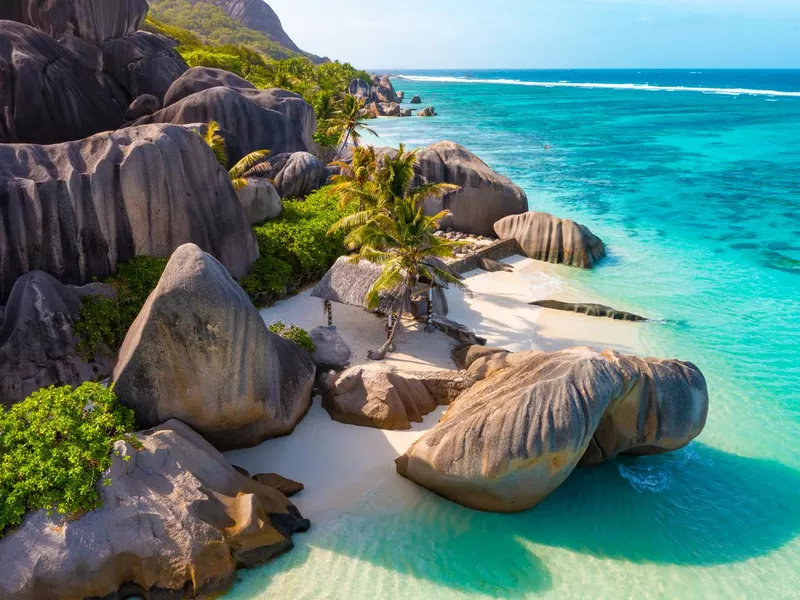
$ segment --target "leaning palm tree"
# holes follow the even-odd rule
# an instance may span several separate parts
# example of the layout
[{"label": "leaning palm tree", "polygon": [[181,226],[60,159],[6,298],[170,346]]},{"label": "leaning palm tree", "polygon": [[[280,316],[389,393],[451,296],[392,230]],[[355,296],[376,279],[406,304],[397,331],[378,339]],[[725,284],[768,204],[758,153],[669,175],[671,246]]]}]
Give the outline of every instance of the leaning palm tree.
[{"label": "leaning palm tree", "polygon": [[334,175],[331,179],[333,193],[339,196],[339,205],[343,210],[349,205],[358,203],[359,212],[364,211],[365,207],[375,203],[375,179],[377,167],[377,161],[374,147],[370,146],[354,147],[352,162],[334,161],[330,165],[339,169],[341,174]]},{"label": "leaning palm tree", "polygon": [[339,145],[337,156],[345,149],[351,140],[357,148],[363,130],[377,136],[376,132],[365,125],[363,116],[364,112],[365,100],[348,94],[344,96],[341,107],[335,112],[333,130],[338,131],[340,136]]},{"label": "leaning palm tree", "polygon": [[[270,150],[258,150],[250,153],[237,162],[228,172],[233,187],[237,191],[247,186],[247,179],[255,177],[264,176],[271,171],[271,166],[263,160],[270,154]],[[215,121],[211,121],[207,125],[205,133],[201,136],[213,152],[217,160],[224,168],[228,167],[229,158],[224,138],[221,134],[221,126]]]},{"label": "leaning palm tree", "polygon": [[400,325],[402,314],[410,309],[411,295],[424,279],[430,283],[441,281],[463,288],[462,283],[449,272],[440,268],[431,258],[450,258],[461,244],[434,235],[441,221],[449,215],[449,211],[443,211],[431,217],[424,213],[423,202],[426,198],[440,197],[459,188],[449,184],[432,184],[414,187],[414,165],[416,161],[416,152],[406,152],[402,145],[396,157],[385,157],[375,176],[375,194],[376,204],[358,213],[344,217],[331,228],[331,233],[343,230],[349,231],[344,241],[346,248],[355,251],[352,261],[367,260],[382,267],[382,273],[367,293],[364,303],[371,309],[378,307],[382,292],[400,296],[399,315],[393,322],[387,341],[377,352],[370,352],[370,358],[381,361],[392,347]]}]

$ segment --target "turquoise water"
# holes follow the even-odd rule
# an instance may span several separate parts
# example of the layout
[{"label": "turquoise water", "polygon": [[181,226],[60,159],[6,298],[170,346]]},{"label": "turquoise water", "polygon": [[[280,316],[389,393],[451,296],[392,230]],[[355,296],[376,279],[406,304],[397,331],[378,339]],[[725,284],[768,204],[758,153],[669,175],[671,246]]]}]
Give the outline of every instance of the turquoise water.
[{"label": "turquoise water", "polygon": [[[595,469],[577,471],[560,489],[535,509],[519,515],[490,515],[470,511],[424,493],[413,511],[399,512],[374,504],[325,525],[291,553],[262,569],[245,573],[230,597],[359,598],[800,598],[800,230],[800,72],[674,72],[416,73],[417,80],[394,81],[408,98],[418,93],[442,115],[433,119],[383,119],[373,123],[386,146],[405,141],[416,147],[446,138],[464,144],[527,191],[531,208],[582,221],[605,240],[611,255],[592,272],[562,268],[557,272],[593,299],[663,320],[642,330],[643,342],[649,354],[693,360],[707,376],[712,399],[707,429],[695,443],[673,455],[624,460]],[[684,87],[757,89],[784,93],[723,93],[654,89]],[[525,85],[513,81],[606,83],[608,88]],[[630,90],[629,83],[651,87]]]}]

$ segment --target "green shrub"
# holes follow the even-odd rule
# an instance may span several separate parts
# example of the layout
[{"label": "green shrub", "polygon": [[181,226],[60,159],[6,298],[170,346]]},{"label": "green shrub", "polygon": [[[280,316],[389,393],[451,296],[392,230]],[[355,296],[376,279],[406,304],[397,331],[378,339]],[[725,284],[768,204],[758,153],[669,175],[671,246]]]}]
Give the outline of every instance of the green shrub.
[{"label": "green shrub", "polygon": [[167,264],[167,260],[141,256],[118,266],[117,275],[104,281],[114,287],[115,297],[94,296],[85,298],[75,330],[79,338],[78,351],[87,359],[107,351],[114,353],[119,349],[129,328],[141,310],[149,295],[156,286]]},{"label": "green shrub", "polygon": [[294,325],[288,325],[282,321],[277,321],[269,326],[269,330],[278,335],[298,345],[312,355],[315,351],[316,347],[307,331]]},{"label": "green shrub", "polygon": [[259,245],[260,255],[249,275],[242,280],[241,284],[257,306],[266,306],[278,299],[287,292],[291,292],[321,278],[337,258],[346,253],[343,243],[343,235],[328,236],[328,229],[344,215],[338,206],[338,198],[330,192],[330,188],[324,188],[311,195],[304,201],[285,201],[281,217],[253,227]]},{"label": "green shrub", "polygon": [[75,389],[69,386],[41,389],[7,410],[0,408],[0,538],[8,529],[20,524],[27,511],[42,509],[68,515],[75,515],[98,508],[99,498],[96,486],[102,474],[110,465],[114,441],[124,438],[136,443],[135,438],[125,435],[135,430],[134,412],[120,404],[112,390],[95,383],[86,383]]}]

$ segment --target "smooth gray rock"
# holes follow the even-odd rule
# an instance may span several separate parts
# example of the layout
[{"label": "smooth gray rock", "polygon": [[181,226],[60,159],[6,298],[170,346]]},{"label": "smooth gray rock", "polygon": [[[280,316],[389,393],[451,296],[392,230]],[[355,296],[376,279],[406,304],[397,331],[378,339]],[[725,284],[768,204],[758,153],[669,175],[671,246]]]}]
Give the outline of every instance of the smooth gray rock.
[{"label": "smooth gray rock", "polygon": [[161,108],[158,98],[150,94],[144,94],[135,99],[129,107],[125,114],[125,119],[128,121],[132,121],[147,115],[153,114]]},{"label": "smooth gray rock", "polygon": [[104,475],[111,485],[97,485],[101,508],[67,519],[55,514],[49,518],[43,509],[27,515],[22,525],[0,540],[0,563],[4,568],[0,581],[0,596],[5,600],[74,600],[80,598],[188,598],[208,598],[220,596],[234,583],[237,568],[254,568],[293,548],[292,534],[309,530],[310,523],[280,491],[240,475],[218,451],[185,424],[173,419],[156,428],[136,434],[142,445],[138,448],[123,440],[115,443],[111,466]]},{"label": "smooth gray rock", "polygon": [[0,18],[23,22],[36,28],[49,36],[57,39],[66,34],[72,35],[90,43],[97,45],[109,39],[131,35],[141,27],[148,10],[147,0],[3,0],[0,10]]},{"label": "smooth gray rock", "polygon": [[639,322],[647,321],[648,319],[632,313],[617,310],[611,307],[599,304],[584,303],[562,302],[555,300],[542,300],[529,303],[532,305],[555,310],[568,311],[584,314],[588,316],[610,318],[616,320]]},{"label": "smooth gray rock", "polygon": [[482,258],[478,262],[478,267],[483,270],[489,272],[514,272],[514,266],[494,260],[490,259]]},{"label": "smooth gray rock", "polygon": [[103,45],[104,70],[133,98],[146,94],[154,95],[161,102],[171,85],[188,69],[188,65],[172,46],[161,36],[142,31],[132,35],[108,40]]},{"label": "smooth gray rock", "polygon": [[5,318],[0,319],[0,405],[10,406],[23,400],[34,391],[52,385],[78,385],[84,382],[109,376],[114,363],[106,356],[99,355],[86,359],[78,353],[78,338],[73,327],[80,313],[82,296],[100,291],[80,290],[62,284],[48,274],[41,271],[32,271],[19,278],[15,284],[3,313]]},{"label": "smooth gray rock", "polygon": [[130,100],[122,101],[124,91],[113,82],[98,75],[75,54],[47,35],[25,24],[9,21],[0,21],[0,143],[34,143],[49,144],[85,138],[101,131],[117,129],[124,121],[124,112]]},{"label": "smooth gray rock", "polygon": [[246,217],[251,225],[257,224],[267,220],[277,218],[282,211],[282,200],[276,189],[266,178],[249,178],[246,186],[236,191],[244,209]]},{"label": "smooth gray rock", "polygon": [[348,89],[348,93],[353,96],[361,98],[369,98],[371,93],[371,87],[369,83],[361,79],[355,79],[350,82]]},{"label": "smooth gray rock", "polygon": [[325,185],[329,175],[327,166],[315,156],[307,152],[297,152],[290,154],[281,154],[271,158],[270,163],[272,167],[270,175],[281,198],[304,198]]},{"label": "smooth gray rock", "polygon": [[122,346],[113,377],[116,392],[121,402],[133,409],[141,427],[149,427],[173,418],[184,421],[221,450],[254,446],[269,438],[285,435],[291,432],[310,408],[315,366],[309,354],[297,345],[270,332],[247,295],[219,262],[191,243],[175,250],[158,284],[130,329]]},{"label": "smooth gray rock", "polygon": [[349,364],[352,354],[351,349],[336,330],[325,326],[312,329],[309,334],[316,347],[313,357],[318,372],[340,371],[346,368]]},{"label": "smooth gray rock", "polygon": [[172,84],[164,97],[164,107],[169,106],[198,92],[216,87],[225,87],[235,89],[256,89],[253,84],[233,73],[219,69],[207,67],[192,67],[186,71],[177,79]]},{"label": "smooth gray rock", "polygon": [[17,278],[30,270],[44,270],[66,284],[82,284],[114,274],[117,264],[139,255],[167,257],[181,244],[192,241],[219,258],[236,277],[243,277],[259,254],[256,240],[227,174],[198,135],[179,126],[157,125],[103,133],[80,141],[48,146],[26,145],[0,145],[0,302],[4,302]]}]

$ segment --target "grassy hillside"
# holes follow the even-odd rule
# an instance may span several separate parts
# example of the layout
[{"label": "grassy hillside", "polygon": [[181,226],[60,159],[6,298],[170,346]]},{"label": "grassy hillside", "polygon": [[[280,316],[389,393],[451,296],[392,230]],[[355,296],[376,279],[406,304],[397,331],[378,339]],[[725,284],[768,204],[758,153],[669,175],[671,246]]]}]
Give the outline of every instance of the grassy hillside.
[{"label": "grassy hillside", "polygon": [[233,18],[220,6],[200,0],[149,0],[151,18],[169,26],[178,27],[192,32],[204,43],[214,45],[237,45],[249,48],[269,58],[280,60],[300,56],[306,56],[314,60],[318,58],[312,55],[300,54],[277,43],[266,34],[246,27]]}]

